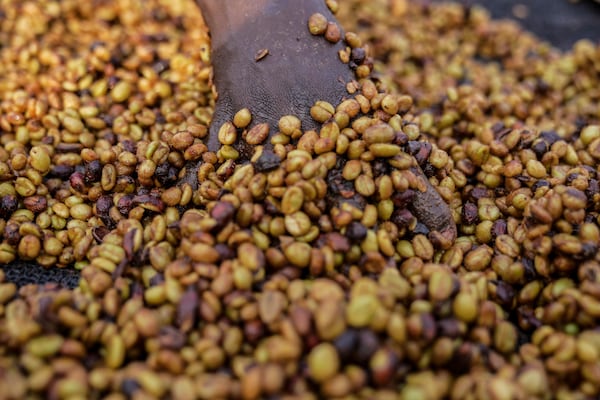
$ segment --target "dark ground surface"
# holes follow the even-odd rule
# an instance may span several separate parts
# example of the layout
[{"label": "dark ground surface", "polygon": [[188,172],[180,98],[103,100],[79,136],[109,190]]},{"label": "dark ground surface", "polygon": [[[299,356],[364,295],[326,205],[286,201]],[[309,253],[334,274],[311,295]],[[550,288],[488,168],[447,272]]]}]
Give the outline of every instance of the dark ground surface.
[{"label": "dark ground surface", "polygon": [[[481,4],[490,10],[493,17],[498,18],[509,18],[518,20],[522,26],[560,49],[567,50],[578,40],[584,38],[591,39],[596,43],[600,43],[600,4],[592,0],[580,0],[575,3],[568,0],[489,0],[485,1],[467,0],[457,0],[466,5]],[[54,282],[67,287],[77,286],[78,274],[74,269],[60,269],[52,268],[48,269],[26,262],[18,261],[6,266],[0,266],[5,272],[9,281],[16,283],[20,286],[30,283],[37,283]],[[420,0],[418,1],[432,2],[432,0]]]},{"label": "dark ground surface", "polygon": [[54,283],[64,287],[75,288],[79,282],[79,272],[73,268],[55,268],[57,267],[46,268],[30,262],[16,261],[6,266],[0,266],[5,272],[6,281],[16,283],[18,287],[33,283],[41,284],[48,283]]},{"label": "dark ground surface", "polygon": [[[576,2],[569,0],[489,0],[485,1],[467,0],[457,0],[462,3],[468,5],[481,4],[489,10],[494,18],[509,18],[517,20],[526,29],[534,33],[539,37],[551,43],[560,49],[567,50],[578,40],[584,38],[591,39],[596,43],[600,43],[600,3],[593,0],[580,0]],[[526,10],[525,18],[519,18],[519,9]]]}]

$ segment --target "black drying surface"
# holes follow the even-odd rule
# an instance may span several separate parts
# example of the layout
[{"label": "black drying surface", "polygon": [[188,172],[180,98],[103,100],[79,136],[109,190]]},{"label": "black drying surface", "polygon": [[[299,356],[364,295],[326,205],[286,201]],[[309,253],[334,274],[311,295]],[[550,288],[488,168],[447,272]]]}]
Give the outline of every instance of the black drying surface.
[{"label": "black drying surface", "polygon": [[[574,2],[566,0],[458,0],[461,4],[470,5],[479,4],[488,9],[494,18],[509,18],[517,20],[525,29],[534,33],[540,38],[563,50],[568,50],[577,40],[585,38],[592,40],[596,43],[600,43],[600,3],[590,0],[581,0]],[[515,17],[514,9],[519,5],[525,6],[527,10],[526,17],[522,19]]]},{"label": "black drying surface", "polygon": [[77,286],[79,281],[79,272],[72,268],[59,268],[53,267],[49,268],[45,268],[37,264],[25,261],[16,261],[8,265],[0,266],[4,271],[6,277],[6,281],[15,283],[20,287],[29,284],[33,284],[55,283],[64,287],[73,288]]}]

